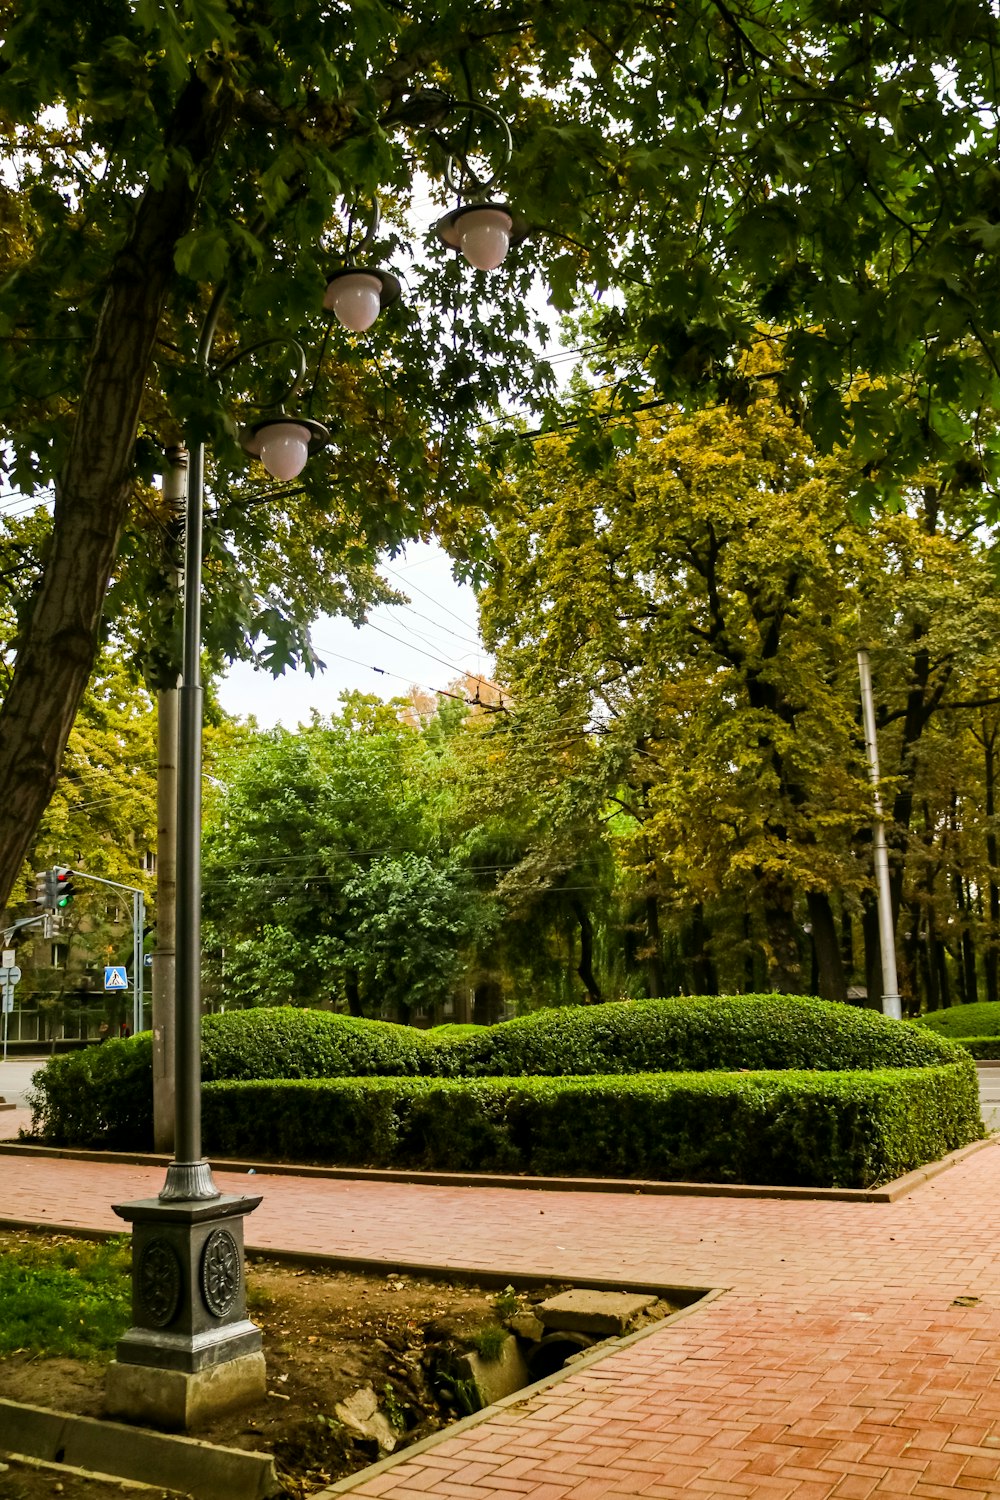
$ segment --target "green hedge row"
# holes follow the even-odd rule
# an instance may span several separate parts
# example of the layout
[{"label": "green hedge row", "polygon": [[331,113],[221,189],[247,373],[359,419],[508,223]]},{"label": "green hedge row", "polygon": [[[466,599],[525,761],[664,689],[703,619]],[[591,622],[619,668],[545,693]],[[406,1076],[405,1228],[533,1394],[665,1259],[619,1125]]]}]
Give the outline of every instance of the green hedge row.
[{"label": "green hedge row", "polygon": [[283,1007],[244,1010],[206,1016],[202,1024],[202,1080],[368,1076],[428,1076],[442,1071],[437,1059],[444,1043],[432,1041],[428,1033],[407,1026],[310,1009]]},{"label": "green hedge row", "polygon": [[925,1067],[956,1058],[955,1045],[870,1011],[803,997],[765,995],[640,1001],[542,1011],[489,1028],[448,1044],[462,1076],[503,1076],[684,1071],[807,1069],[838,1071],[892,1067]]},{"label": "green hedge row", "polygon": [[936,1034],[954,1038],[966,1046],[966,1038],[1000,1038],[1000,1002],[977,1002],[971,1004],[954,1006],[928,1013],[918,1019],[918,1024]]},{"label": "green hedge row", "polygon": [[[207,1085],[223,1081],[327,1077],[438,1078],[540,1077],[793,1069],[836,1072],[904,1068],[924,1071],[965,1056],[961,1048],[927,1028],[890,1021],[875,1013],[798,997],[749,996],[733,998],[623,1002],[542,1012],[490,1028],[448,1028],[437,1034],[319,1011],[286,1008],[243,1011],[204,1018],[202,1034],[203,1076]],[[53,1059],[34,1081],[33,1131],[53,1144],[118,1149],[152,1149],[151,1044],[149,1034]],[[249,1137],[239,1151],[250,1152]]]},{"label": "green hedge row", "polygon": [[925,1066],[954,1058],[954,1048],[921,1030],[890,1021],[876,1012],[800,997],[765,995],[616,1002],[541,1011],[491,1027],[447,1027],[433,1032],[313,1010],[259,1009],[206,1017],[202,1034],[203,1077],[207,1082],[222,1079],[371,1076],[548,1076],[688,1070],[814,1068],[838,1071],[860,1068]]},{"label": "green hedge row", "polygon": [[143,1033],[126,1040],[114,1038],[85,1050],[52,1058],[44,1069],[34,1075],[29,1101],[32,1108],[32,1133],[55,1145],[118,1150],[152,1150],[153,1140],[152,1082],[152,1033]]},{"label": "green hedge row", "polygon": [[959,1045],[974,1058],[985,1060],[995,1060],[1000,1059],[1000,1035],[984,1036],[968,1036],[963,1034],[954,1038],[955,1042]]},{"label": "green hedge row", "polygon": [[982,1135],[974,1068],[967,1060],[923,1069],[883,1069],[848,1073],[774,1072],[463,1080],[367,1079],[219,1082],[206,1086],[203,1107],[207,1149],[214,1155],[276,1158],[354,1166],[718,1182],[865,1187],[897,1176]]}]

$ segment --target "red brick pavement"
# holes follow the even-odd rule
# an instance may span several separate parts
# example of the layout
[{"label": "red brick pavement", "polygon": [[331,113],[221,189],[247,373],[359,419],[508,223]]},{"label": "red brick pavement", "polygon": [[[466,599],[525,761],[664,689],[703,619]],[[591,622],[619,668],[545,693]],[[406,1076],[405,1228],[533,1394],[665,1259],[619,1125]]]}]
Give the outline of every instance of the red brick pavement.
[{"label": "red brick pavement", "polygon": [[[894,1204],[578,1194],[219,1174],[224,1189],[263,1191],[265,1200],[246,1225],[251,1246],[509,1271],[725,1287],[726,1293],[678,1321],[353,1487],[353,1495],[387,1500],[503,1500],[597,1500],[601,1497],[753,1497],[757,1500],[866,1500],[870,1497],[1000,1497],[1000,1268],[991,1213],[1000,1201],[1000,1145],[997,1141]],[[120,1226],[108,1204],[157,1192],[161,1168],[0,1156],[0,1218],[100,1228]]]}]

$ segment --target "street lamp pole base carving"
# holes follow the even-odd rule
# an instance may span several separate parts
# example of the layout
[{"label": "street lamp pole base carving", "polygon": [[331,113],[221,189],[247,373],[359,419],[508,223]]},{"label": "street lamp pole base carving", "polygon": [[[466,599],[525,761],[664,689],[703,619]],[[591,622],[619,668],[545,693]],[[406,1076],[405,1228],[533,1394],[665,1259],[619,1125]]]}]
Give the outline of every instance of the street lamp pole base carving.
[{"label": "street lamp pole base carving", "polygon": [[261,1201],[259,1196],[218,1195],[210,1200],[170,1201],[147,1199],[114,1206],[115,1213],[132,1224],[133,1290],[133,1324],[118,1343],[116,1361],[109,1369],[106,1391],[107,1414],[180,1430],[264,1397],[265,1370],[260,1330],[247,1318],[243,1254],[243,1220]]}]

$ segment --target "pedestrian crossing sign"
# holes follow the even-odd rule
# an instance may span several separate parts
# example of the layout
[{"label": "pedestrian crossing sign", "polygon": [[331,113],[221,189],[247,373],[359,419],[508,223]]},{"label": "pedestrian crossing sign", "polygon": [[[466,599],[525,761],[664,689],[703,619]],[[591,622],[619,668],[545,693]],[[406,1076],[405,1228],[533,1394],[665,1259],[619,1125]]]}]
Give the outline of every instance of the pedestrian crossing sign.
[{"label": "pedestrian crossing sign", "polygon": [[128,988],[127,971],[125,966],[106,966],[104,972],[104,985],[105,991],[122,990]]}]

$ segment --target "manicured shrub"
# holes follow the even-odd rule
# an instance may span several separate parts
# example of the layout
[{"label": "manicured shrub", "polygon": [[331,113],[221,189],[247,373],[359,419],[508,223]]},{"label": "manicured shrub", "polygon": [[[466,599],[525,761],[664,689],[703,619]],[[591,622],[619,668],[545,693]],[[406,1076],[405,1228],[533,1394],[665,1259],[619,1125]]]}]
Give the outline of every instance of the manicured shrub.
[{"label": "manicured shrub", "polygon": [[[654,1000],[544,1011],[490,1028],[440,1028],[434,1033],[312,1010],[262,1008],[206,1017],[201,1031],[206,1108],[216,1086],[267,1080],[341,1080],[331,1093],[269,1092],[260,1119],[255,1114],[257,1095],[239,1095],[250,1113],[214,1115],[220,1133],[212,1149],[240,1154],[275,1154],[309,1160],[336,1140],[343,1164],[364,1164],[377,1149],[387,1161],[453,1160],[463,1168],[552,1172],[656,1175],[673,1172],[670,1163],[687,1162],[693,1174],[750,1173],[764,1168],[739,1165],[738,1129],[752,1129],[751,1163],[760,1163],[769,1134],[767,1110],[781,1103],[782,1119],[794,1121],[796,1107],[821,1113],[830,1103],[790,1075],[780,1097],[769,1084],[766,1100],[733,1084],[727,1073],[809,1070],[809,1078],[900,1069],[933,1075],[962,1059],[969,1119],[978,1122],[973,1062],[961,1047],[927,1027],[889,1021],[875,1013],[797,997],[753,996],[719,999]],[[147,1150],[152,1148],[151,1040],[149,1034],[54,1059],[35,1081],[33,1129],[54,1144]],[[604,1076],[604,1090],[588,1097],[587,1166],[555,1165],[572,1152],[560,1134],[546,1147],[532,1121],[543,1099],[545,1129],[572,1134],[574,1104],[567,1104],[561,1081]],[[691,1095],[656,1084],[653,1104],[641,1090],[618,1094],[605,1083],[608,1075],[710,1074]],[[795,1181],[798,1167],[787,1144],[766,1160],[791,1175],[773,1181]],[[830,1130],[845,1132],[850,1090],[833,1109]],[[827,1140],[818,1159],[833,1171],[838,1153]],[[537,1091],[510,1091],[510,1078],[533,1081]],[[594,1146],[608,1112],[606,1156]],[[655,1130],[665,1131],[662,1162],[652,1147]],[[379,1092],[396,1078],[410,1090]],[[808,1156],[815,1131],[803,1126]]]},{"label": "manicured shrub", "polygon": [[292,1078],[365,1076],[421,1076],[435,1071],[435,1049],[426,1034],[411,1027],[310,1009],[283,1007],[242,1010],[206,1016],[202,1024],[202,1075],[205,1082],[217,1079]]},{"label": "manicured shrub", "polygon": [[326,1162],[342,1165],[569,1176],[614,1176],[652,1179],[861,1187],[895,1177],[982,1135],[973,1066],[967,1060],[921,1069],[880,1069],[847,1073],[779,1072],[457,1079],[365,1079],[214,1083],[204,1090],[204,1119],[208,1148],[215,1154]]},{"label": "manicured shrub", "polygon": [[952,1039],[974,1058],[982,1060],[1000,1060],[1000,1035],[988,1036],[967,1036],[963,1034]]},{"label": "manicured shrub", "polygon": [[959,1005],[928,1013],[920,1018],[918,1024],[940,1035],[951,1037],[966,1045],[966,1038],[1000,1038],[1000,1002],[978,1002],[973,1004]]},{"label": "manicured shrub", "polygon": [[467,1076],[555,1075],[621,1072],[793,1068],[837,1071],[886,1067],[923,1067],[955,1058],[954,1046],[919,1029],[887,1019],[879,1013],[802,997],[766,995],[717,998],[694,998],[624,1002],[541,1011],[445,1043],[454,1056],[451,1070]]},{"label": "manicured shrub", "polygon": [[112,1149],[151,1150],[153,1145],[152,1062],[152,1035],[146,1032],[127,1039],[112,1038],[99,1045],[50,1059],[46,1067],[35,1074],[29,1100],[32,1110],[32,1133],[53,1144]]}]

